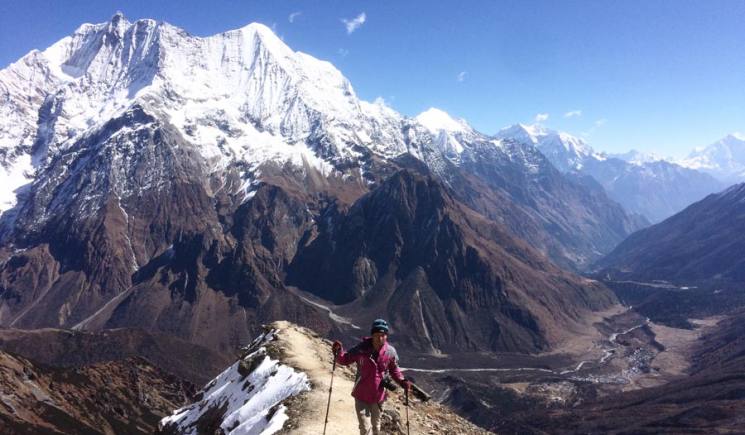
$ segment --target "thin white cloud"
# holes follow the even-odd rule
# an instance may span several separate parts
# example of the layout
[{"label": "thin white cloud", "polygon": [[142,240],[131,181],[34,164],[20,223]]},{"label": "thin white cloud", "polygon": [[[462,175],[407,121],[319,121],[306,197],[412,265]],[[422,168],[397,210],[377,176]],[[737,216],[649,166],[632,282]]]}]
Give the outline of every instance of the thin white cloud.
[{"label": "thin white cloud", "polygon": [[366,22],[366,16],[365,12],[363,12],[353,19],[346,19],[342,18],[341,21],[345,24],[346,28],[348,34],[351,34]]},{"label": "thin white cloud", "polygon": [[345,57],[349,54],[349,50],[343,48],[339,48],[337,51],[337,52],[340,56]]},{"label": "thin white cloud", "polygon": [[545,121],[549,118],[549,114],[547,113],[540,113],[535,116],[535,122],[540,123]]},{"label": "thin white cloud", "polygon": [[582,133],[581,134],[582,138],[586,140],[590,140],[588,139],[595,133],[597,129],[601,127],[607,123],[607,119],[603,118],[602,118],[595,121],[590,129]]},{"label": "thin white cloud", "polygon": [[565,113],[564,116],[565,118],[580,117],[582,116],[582,110],[573,110]]},{"label": "thin white cloud", "polygon": [[461,71],[457,76],[457,81],[460,82],[464,82],[467,76],[467,71]]},{"label": "thin white cloud", "polygon": [[298,11],[292,13],[288,16],[288,20],[290,23],[294,23],[294,20],[301,15],[302,15],[302,12]]}]

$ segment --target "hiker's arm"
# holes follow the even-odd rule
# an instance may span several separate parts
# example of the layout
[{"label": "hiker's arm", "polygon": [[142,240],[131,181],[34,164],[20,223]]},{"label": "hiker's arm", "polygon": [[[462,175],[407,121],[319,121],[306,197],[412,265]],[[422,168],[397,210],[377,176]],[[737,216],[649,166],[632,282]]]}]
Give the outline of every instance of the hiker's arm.
[{"label": "hiker's arm", "polygon": [[388,370],[390,374],[392,379],[393,379],[400,385],[405,387],[405,378],[402,373],[398,365],[397,358],[391,358],[388,366]]},{"label": "hiker's arm", "polygon": [[348,352],[344,351],[342,346],[339,351],[336,355],[336,362],[339,364],[345,366],[357,362],[360,354],[358,351],[357,345]]}]

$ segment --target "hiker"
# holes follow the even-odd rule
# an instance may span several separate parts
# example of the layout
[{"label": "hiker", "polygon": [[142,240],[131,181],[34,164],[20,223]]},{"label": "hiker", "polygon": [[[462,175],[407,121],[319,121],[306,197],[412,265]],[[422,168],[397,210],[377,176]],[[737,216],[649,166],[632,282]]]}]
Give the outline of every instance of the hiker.
[{"label": "hiker", "polygon": [[398,366],[398,356],[394,347],[387,342],[389,328],[387,322],[382,319],[378,319],[373,322],[371,329],[371,337],[366,337],[358,344],[347,352],[345,352],[340,341],[335,341],[331,347],[336,357],[336,362],[342,365],[357,363],[357,373],[352,395],[355,399],[355,407],[361,435],[369,435],[372,428],[372,435],[380,434],[382,403],[387,399],[383,381],[387,373],[408,392],[412,384],[404,378]]}]

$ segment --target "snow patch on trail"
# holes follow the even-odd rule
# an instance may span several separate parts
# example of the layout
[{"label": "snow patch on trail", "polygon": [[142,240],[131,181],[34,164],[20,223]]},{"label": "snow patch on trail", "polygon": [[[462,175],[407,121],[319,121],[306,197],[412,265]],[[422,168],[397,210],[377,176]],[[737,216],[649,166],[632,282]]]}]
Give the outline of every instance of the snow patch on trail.
[{"label": "snow patch on trail", "polygon": [[279,362],[267,355],[266,344],[273,340],[277,331],[272,330],[260,336],[250,345],[243,350],[249,353],[208,383],[199,395],[200,400],[190,405],[175,411],[172,415],[161,420],[158,426],[184,434],[198,434],[198,422],[203,418],[208,418],[216,412],[221,414],[220,429],[226,434],[238,435],[271,434],[280,431],[288,418],[283,401],[302,392],[310,390],[310,383],[307,375]]}]

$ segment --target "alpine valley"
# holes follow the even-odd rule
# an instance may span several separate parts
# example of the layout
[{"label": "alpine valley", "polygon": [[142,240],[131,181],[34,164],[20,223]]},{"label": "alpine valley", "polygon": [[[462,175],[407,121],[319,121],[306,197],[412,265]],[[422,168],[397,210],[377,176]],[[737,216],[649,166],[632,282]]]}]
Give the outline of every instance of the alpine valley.
[{"label": "alpine valley", "polygon": [[[479,429],[438,408],[452,433],[597,430],[571,423],[571,407],[582,403],[592,417],[605,415],[598,401],[626,390],[642,390],[651,397],[680,397],[669,383],[682,378],[704,389],[719,380],[710,367],[737,358],[702,359],[691,379],[692,355],[703,358],[703,341],[728,345],[742,315],[737,309],[696,314],[683,330],[644,298],[645,311],[629,308],[627,280],[727,278],[730,285],[743,277],[737,261],[721,262],[712,253],[702,270],[696,262],[651,260],[637,252],[682,252],[672,239],[701,237],[687,246],[711,253],[704,231],[690,231],[690,221],[715,220],[724,203],[742,203],[741,186],[718,194],[649,229],[643,228],[726,186],[708,175],[667,162],[634,164],[595,153],[585,143],[566,134],[518,125],[489,136],[436,108],[408,118],[382,103],[361,101],[348,81],[332,64],[292,50],[267,27],[257,23],[209,37],[197,37],[167,23],[148,20],[129,21],[119,12],[108,23],[83,25],[44,51],[32,51],[0,72],[0,327],[0,380],[17,391],[3,396],[0,422],[17,431],[47,430],[53,433],[169,432],[184,433],[273,433],[285,424],[275,417],[305,400],[283,397],[272,402],[248,384],[278,386],[267,380],[280,373],[293,383],[292,394],[307,398],[318,392],[318,373],[303,377],[292,370],[307,366],[291,336],[316,348],[329,345],[322,337],[340,337],[351,342],[377,317],[389,319],[403,365],[441,402],[483,428]],[[254,395],[267,401],[254,428],[228,412]],[[92,402],[79,409],[70,402],[104,388],[102,379],[112,379],[117,389],[102,399],[104,410]],[[727,427],[737,427],[735,412],[708,396]],[[743,253],[738,237],[724,235],[729,256]],[[726,400],[743,410],[742,390],[730,389]],[[126,392],[143,395],[143,382],[153,386],[145,403]],[[436,428],[422,410],[419,427]],[[215,378],[197,395],[193,388]],[[536,417],[546,406],[557,412]],[[709,316],[727,316],[720,325]],[[290,425],[307,417],[291,415]],[[279,335],[283,344],[268,344]]]}]

